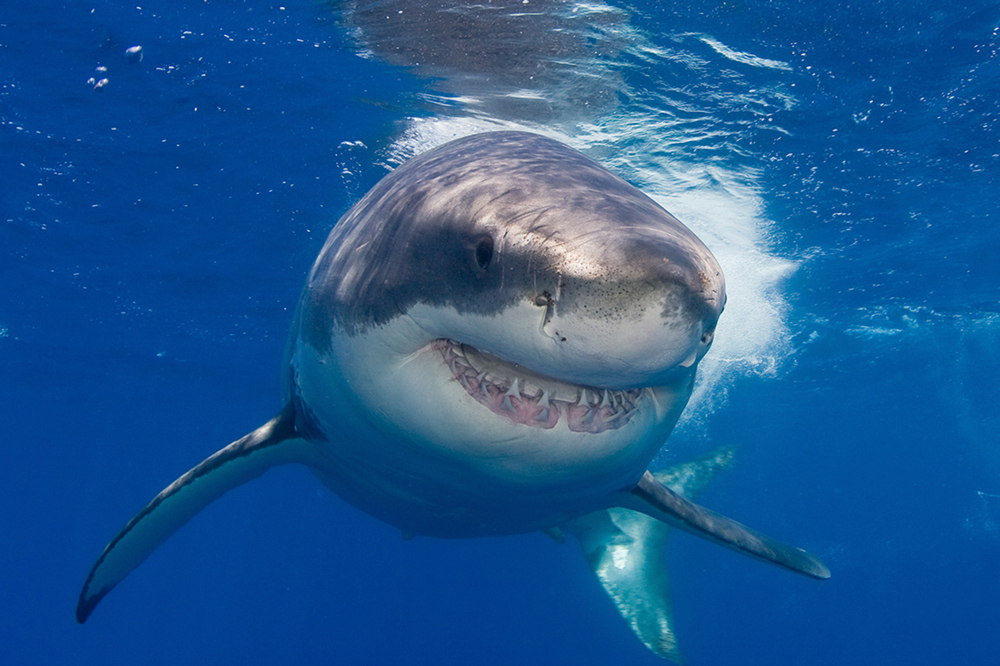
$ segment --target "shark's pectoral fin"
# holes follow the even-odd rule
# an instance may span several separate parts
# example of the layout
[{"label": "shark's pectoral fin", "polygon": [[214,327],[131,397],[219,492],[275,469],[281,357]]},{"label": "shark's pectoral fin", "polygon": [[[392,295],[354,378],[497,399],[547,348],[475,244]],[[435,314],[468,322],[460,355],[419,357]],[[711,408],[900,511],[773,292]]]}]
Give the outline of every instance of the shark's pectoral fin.
[{"label": "shark's pectoral fin", "polygon": [[172,534],[206,506],[230,490],[259,476],[275,465],[305,461],[309,445],[296,434],[292,409],[286,408],[276,417],[255,431],[223,448],[186,473],[162,491],[129,521],[105,548],[92,569],[81,592],[76,611],[77,622],[83,623],[105,595],[143,561]]},{"label": "shark's pectoral fin", "polygon": [[739,523],[691,502],[668,488],[658,481],[647,471],[637,485],[620,499],[619,506],[642,512],[667,524],[747,555],[817,579],[826,579],[830,577],[829,569],[815,556],[805,551],[763,535]]}]

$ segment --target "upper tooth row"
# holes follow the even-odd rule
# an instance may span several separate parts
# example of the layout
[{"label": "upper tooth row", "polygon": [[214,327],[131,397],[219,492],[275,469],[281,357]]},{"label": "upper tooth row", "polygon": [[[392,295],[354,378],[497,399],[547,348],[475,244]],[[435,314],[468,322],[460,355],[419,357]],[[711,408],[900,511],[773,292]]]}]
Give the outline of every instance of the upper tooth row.
[{"label": "upper tooth row", "polygon": [[505,394],[514,397],[526,396],[547,404],[551,398],[571,403],[588,404],[597,406],[614,408],[624,405],[626,400],[626,390],[593,389],[581,388],[568,395],[566,391],[557,391],[555,395],[550,395],[548,390],[534,384],[529,380],[516,377],[512,380],[494,375],[485,370],[478,372],[459,346],[451,343],[449,347],[452,357],[448,363],[454,375],[467,374],[470,370],[482,386],[485,381],[500,388],[508,384]]}]

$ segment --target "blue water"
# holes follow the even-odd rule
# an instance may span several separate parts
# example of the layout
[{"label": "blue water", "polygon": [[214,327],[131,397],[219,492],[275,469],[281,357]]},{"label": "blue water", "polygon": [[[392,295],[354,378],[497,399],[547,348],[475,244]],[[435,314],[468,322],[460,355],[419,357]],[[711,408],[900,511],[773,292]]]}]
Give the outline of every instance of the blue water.
[{"label": "blue water", "polygon": [[[824,584],[787,574],[682,534],[673,537],[668,554],[680,646],[690,664],[993,664],[1000,644],[1000,446],[1000,351],[1000,223],[1000,5],[983,2],[636,2],[622,8],[537,2],[539,34],[566,23],[570,40],[554,44],[497,30],[476,36],[494,57],[429,63],[410,27],[384,35],[336,2],[92,2],[9,3],[0,12],[0,413],[5,427],[0,465],[0,663],[656,664],[596,585],[577,548],[539,535],[466,541],[401,540],[398,532],[344,505],[301,468],[281,468],[225,497],[187,525],[107,598],[82,628],[72,618],[77,593],[96,555],[131,514],[191,465],[268,419],[281,405],[277,377],[291,307],[329,228],[348,206],[405,156],[477,128],[524,127],[562,138],[637,184],[697,230],[720,258],[730,284],[730,302],[689,414],[657,463],[677,463],[723,443],[737,446],[737,463],[701,497],[704,504],[820,554],[834,573]],[[523,63],[549,64],[528,84]],[[387,44],[411,44],[411,51],[390,57]]]}]

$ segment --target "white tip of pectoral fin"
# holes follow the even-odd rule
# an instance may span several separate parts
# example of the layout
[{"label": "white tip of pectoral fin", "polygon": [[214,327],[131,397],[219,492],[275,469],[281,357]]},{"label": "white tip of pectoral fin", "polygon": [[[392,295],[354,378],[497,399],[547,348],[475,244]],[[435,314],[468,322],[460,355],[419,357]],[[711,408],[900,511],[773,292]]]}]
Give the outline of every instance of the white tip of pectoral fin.
[{"label": "white tip of pectoral fin", "polygon": [[[620,507],[593,513],[570,522],[562,528],[577,538],[594,573],[622,616],[639,639],[654,653],[666,660],[681,664],[683,660],[673,628],[674,622],[668,573],[665,566],[665,544],[671,528],[662,522],[636,511]],[[700,459],[670,468],[656,474],[656,478],[677,492],[692,496],[701,491],[718,472],[728,466],[732,458],[732,448],[727,447],[715,451]]]},{"label": "white tip of pectoral fin", "polygon": [[230,490],[259,476],[275,465],[304,461],[308,444],[298,436],[295,430],[293,410],[287,406],[279,415],[257,430],[223,448],[186,473],[161,492],[129,521],[105,548],[93,567],[82,589],[76,610],[76,618],[79,623],[85,622],[96,606],[109,592],[177,530],[206,506]]}]

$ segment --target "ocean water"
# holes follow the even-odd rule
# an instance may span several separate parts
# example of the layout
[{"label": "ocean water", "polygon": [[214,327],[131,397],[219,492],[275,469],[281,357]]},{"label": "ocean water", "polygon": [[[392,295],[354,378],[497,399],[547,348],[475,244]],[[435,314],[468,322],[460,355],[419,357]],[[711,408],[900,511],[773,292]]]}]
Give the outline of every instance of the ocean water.
[{"label": "ocean water", "polygon": [[577,547],[537,535],[461,541],[411,539],[342,503],[302,468],[280,468],[217,501],[165,544],[107,598],[84,627],[73,620],[77,594],[97,554],[131,514],[191,465],[265,421],[280,407],[279,372],[286,331],[303,279],[330,228],[351,204],[404,158],[460,135],[501,128],[531,129],[564,140],[643,189],[700,234],[727,271],[729,302],[687,415],[654,463],[663,467],[732,444],[737,460],[701,497],[701,503],[823,556],[834,576],[816,583],[679,533],[667,553],[680,646],[689,664],[993,664],[998,650],[1000,531],[1000,274],[997,194],[1000,184],[1000,5],[983,2],[551,2],[434,3],[438,13],[408,2],[111,1],[12,3],[0,12],[0,404],[5,431],[0,468],[0,663],[656,664],[597,586]]}]

